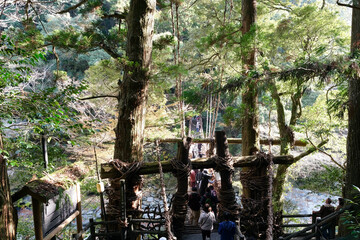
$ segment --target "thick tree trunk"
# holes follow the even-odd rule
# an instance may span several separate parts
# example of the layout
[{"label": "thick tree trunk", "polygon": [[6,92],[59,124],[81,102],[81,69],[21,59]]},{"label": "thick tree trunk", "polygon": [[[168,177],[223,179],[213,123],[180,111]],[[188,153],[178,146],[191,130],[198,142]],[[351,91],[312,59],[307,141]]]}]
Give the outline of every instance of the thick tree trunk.
[{"label": "thick tree trunk", "polygon": [[[355,74],[349,80],[349,95],[348,112],[349,116],[348,121],[347,152],[347,163],[345,189],[345,197],[350,199],[354,197],[357,193],[353,190],[353,185],[360,187],[360,176],[359,172],[360,166],[360,110],[360,73],[359,75],[360,67],[354,63],[352,67]],[[358,51],[360,51],[360,10],[353,8],[352,23],[352,28],[351,45],[352,53],[358,54]],[[360,5],[360,0],[354,1],[354,5]]]},{"label": "thick tree trunk", "polygon": [[[251,155],[251,149],[257,145],[258,135],[258,113],[257,100],[258,94],[257,85],[255,81],[251,81],[245,86],[245,90],[242,96],[242,102],[244,106],[244,112],[242,118],[242,137],[243,141],[242,146],[242,155],[245,156]],[[250,34],[250,29],[254,26],[256,19],[256,0],[243,0],[242,3],[242,35]],[[249,50],[248,54],[242,56],[242,59],[245,71],[245,75],[255,68],[256,59],[255,52],[255,46],[253,46],[253,49]]]},{"label": "thick tree trunk", "polygon": [[[346,176],[345,183],[344,196],[346,199],[350,199],[354,200],[354,196],[360,195],[360,193],[354,190],[353,186],[360,187],[360,176],[359,172],[360,166],[360,107],[360,67],[354,62],[351,67],[353,72],[352,76],[349,79],[348,93],[349,98],[348,105],[348,125],[347,148]],[[351,47],[352,55],[358,55],[360,48],[360,10],[353,7],[352,20],[352,26]],[[360,0],[354,0],[352,5],[359,6]]]},{"label": "thick tree trunk", "polygon": [[132,0],[130,6],[128,18],[127,53],[128,61],[125,68],[124,81],[120,83],[118,124],[115,130],[116,136],[114,156],[115,159],[125,160],[132,159],[132,161],[142,161],[143,139],[143,134],[145,122],[145,107],[147,96],[152,48],[152,40],[154,25],[155,0]]},{"label": "thick tree trunk", "polygon": [[[152,51],[152,40],[154,25],[154,17],[156,2],[155,0],[131,0],[130,4],[130,8],[127,20],[128,29],[127,38],[127,50],[126,48],[127,59],[123,81],[119,83],[118,123],[115,129],[116,136],[114,154],[114,159],[131,162],[140,162],[143,158],[143,136],[145,121],[145,109],[147,97],[148,86]],[[142,197],[141,191],[142,183],[142,178],[138,175],[131,175],[126,181],[126,190],[128,214],[132,214],[135,218],[138,212],[141,208],[140,201]],[[120,187],[119,180],[111,180],[111,189],[109,197],[109,202],[115,203],[110,207],[112,213],[121,212],[120,206],[117,203],[116,197]]]},{"label": "thick tree trunk", "polygon": [[[259,185],[257,179],[265,179],[267,167],[266,165],[260,164],[260,166],[253,168],[243,168],[240,177],[243,189],[242,196],[242,203],[243,207],[241,217],[242,215],[242,221],[243,229],[246,235],[251,235],[258,239],[263,239],[266,228],[266,224],[257,222],[259,219],[250,216],[260,216],[264,219],[267,219],[267,206],[264,200],[266,190],[262,187],[267,184],[263,184]],[[246,83],[242,97],[243,110],[242,123],[242,137],[243,141],[242,146],[242,155],[245,156],[256,154],[259,148],[258,129],[258,108],[257,104],[258,94],[257,83],[255,80],[251,80]],[[252,43],[245,50],[242,59],[244,71],[244,74],[248,75],[251,71],[255,69],[256,62],[255,45],[255,32],[251,29],[255,27],[257,11],[256,10],[256,0],[242,0],[242,35],[249,34],[249,37],[253,39]]]},{"label": "thick tree trunk", "polygon": [[[7,172],[6,159],[0,153],[0,239],[9,240],[15,240],[16,238],[17,214],[12,202],[9,181]],[[0,148],[3,149],[2,140],[0,135]]]},{"label": "thick tree trunk", "polygon": [[[251,155],[255,147],[258,148],[258,110],[257,101],[258,93],[256,81],[251,81],[245,86],[245,90],[242,96],[242,104],[244,105],[244,109],[242,119],[242,155],[245,156]],[[256,0],[242,0],[242,34],[250,34],[251,27],[253,27],[255,23],[256,19]],[[256,59],[255,50],[255,46],[253,46],[253,49],[249,50],[248,54],[242,56],[242,59],[246,75],[251,70],[255,68]],[[250,197],[250,190],[246,188],[243,188],[243,197],[248,198]],[[247,172],[249,169],[244,168],[242,171]]]}]

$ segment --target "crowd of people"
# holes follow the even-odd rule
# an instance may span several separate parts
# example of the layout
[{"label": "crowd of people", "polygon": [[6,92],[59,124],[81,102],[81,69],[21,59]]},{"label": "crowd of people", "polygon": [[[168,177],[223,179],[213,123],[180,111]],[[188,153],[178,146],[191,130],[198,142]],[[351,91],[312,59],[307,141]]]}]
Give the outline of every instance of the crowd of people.
[{"label": "crowd of people", "polygon": [[[215,222],[217,221],[218,216],[217,206],[219,202],[217,195],[216,188],[219,187],[215,174],[211,169],[202,169],[198,171],[196,170],[191,170],[190,175],[190,181],[191,193],[188,194],[188,205],[190,209],[190,216],[189,221],[191,225],[200,227],[202,234],[202,240],[209,239]],[[239,236],[243,237],[240,232],[235,223],[230,220],[230,213],[225,212],[223,216],[224,216],[224,221],[219,224],[218,232],[221,236],[221,240],[233,240],[235,236]]]},{"label": "crowd of people", "polygon": [[[196,226],[198,225],[201,229],[203,240],[210,238],[214,223],[217,221],[218,215],[217,206],[219,202],[216,190],[219,187],[218,182],[212,169],[202,169],[200,170],[191,170],[189,184],[191,188],[191,192],[188,196],[188,205],[190,209],[190,216],[189,221],[191,225]],[[233,240],[235,236],[242,236],[235,223],[230,220],[230,214],[226,212],[223,215],[224,221],[219,224],[218,232],[221,236],[221,240]],[[336,208],[332,205],[332,201],[329,197],[318,211],[313,211],[313,214],[321,219],[344,207],[344,199],[339,197],[339,204]],[[324,239],[335,239],[335,228],[338,224],[339,218],[338,216],[336,219],[321,227],[321,234]]]},{"label": "crowd of people", "polygon": [[208,170],[201,170],[200,171],[196,170],[191,170],[190,175],[190,182],[191,192],[188,198],[188,205],[191,211],[190,218],[190,223],[193,225],[197,225],[199,221],[200,215],[200,211],[201,209],[205,212],[211,209],[211,211],[214,215],[214,219],[216,219],[217,213],[217,205],[219,201],[217,197],[216,191],[213,185],[216,181],[215,177],[213,172]]}]

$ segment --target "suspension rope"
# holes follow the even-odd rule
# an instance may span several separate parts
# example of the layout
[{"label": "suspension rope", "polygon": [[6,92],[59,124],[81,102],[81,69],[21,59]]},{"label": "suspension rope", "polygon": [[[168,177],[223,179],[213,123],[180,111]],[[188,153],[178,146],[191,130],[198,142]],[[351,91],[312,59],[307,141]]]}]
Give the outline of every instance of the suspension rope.
[{"label": "suspension rope", "polygon": [[156,147],[156,152],[159,168],[160,177],[161,189],[161,194],[163,199],[164,209],[165,226],[167,231],[168,237],[169,240],[171,240],[175,239],[173,234],[171,230],[171,218],[167,202],[167,198],[165,190],[164,175],[162,168],[161,160],[160,157],[159,140],[157,140],[155,141]]}]

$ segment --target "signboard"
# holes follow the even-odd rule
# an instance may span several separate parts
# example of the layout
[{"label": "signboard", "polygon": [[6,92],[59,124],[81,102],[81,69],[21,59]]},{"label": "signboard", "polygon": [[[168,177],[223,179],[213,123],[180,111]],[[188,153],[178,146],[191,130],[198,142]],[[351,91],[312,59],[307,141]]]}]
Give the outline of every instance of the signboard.
[{"label": "signboard", "polygon": [[43,204],[42,219],[43,237],[47,236],[49,233],[62,223],[69,217],[77,210],[77,188],[75,184],[73,186],[51,199],[45,204]]}]

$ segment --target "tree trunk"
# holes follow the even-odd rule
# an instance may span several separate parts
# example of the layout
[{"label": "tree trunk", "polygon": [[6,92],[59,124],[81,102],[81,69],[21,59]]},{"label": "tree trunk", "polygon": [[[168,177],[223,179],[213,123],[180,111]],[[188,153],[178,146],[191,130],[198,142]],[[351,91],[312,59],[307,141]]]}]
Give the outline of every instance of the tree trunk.
[{"label": "tree trunk", "polygon": [[[351,66],[353,73],[349,79],[348,93],[349,98],[348,105],[348,125],[347,148],[346,176],[345,181],[344,196],[346,199],[350,199],[354,200],[355,196],[360,194],[360,193],[354,190],[353,186],[360,187],[360,176],[359,172],[360,166],[360,110],[359,108],[360,104],[360,80],[359,67],[355,62]],[[358,55],[360,48],[360,10],[353,7],[352,19],[351,48],[351,52],[353,56]],[[354,0],[352,5],[359,6],[360,0]]]},{"label": "tree trunk", "polygon": [[[241,215],[243,229],[246,235],[252,236],[259,239],[263,239],[266,228],[265,224],[257,222],[259,219],[251,216],[260,216],[265,219],[267,219],[267,210],[263,194],[265,191],[255,181],[255,179],[264,179],[267,167],[261,164],[261,166],[250,168],[243,168],[240,175],[240,179],[243,187],[242,198],[242,203],[243,207]],[[257,104],[258,92],[256,80],[253,79],[246,83],[242,97],[243,112],[242,121],[242,137],[243,141],[242,146],[242,156],[255,155],[259,148],[258,127],[258,108]],[[253,39],[249,45],[245,47],[242,57],[242,61],[245,75],[249,75],[250,72],[255,69],[256,62],[255,45],[255,32],[253,31],[255,26],[257,12],[256,9],[256,0],[242,0],[242,35],[246,34]]]},{"label": "tree trunk", "polygon": [[[301,110],[301,106],[300,104],[303,91],[302,92],[302,87],[298,85],[297,91],[292,97],[292,104],[290,121],[289,126],[286,124],[285,111],[279,94],[276,86],[275,82],[272,82],[271,87],[271,91],[272,97],[276,103],[277,115],[277,119],[280,136],[280,155],[287,155],[289,152],[290,146],[294,141],[294,137],[292,133],[291,126],[295,125],[297,120],[300,116]],[[276,237],[282,234],[282,231],[280,225],[282,224],[282,220],[281,216],[283,211],[283,203],[281,199],[284,189],[287,172],[287,169],[292,165],[291,164],[287,165],[279,165],[276,171],[276,176],[273,180],[273,195],[272,197],[274,213],[274,234]]]},{"label": "tree trunk", "polygon": [[[272,90],[272,98],[275,100],[277,112],[277,119],[280,136],[281,145],[280,152],[281,155],[285,155],[288,154],[289,150],[290,141],[289,136],[287,133],[288,128],[286,124],[284,107],[282,103],[275,84],[273,81],[271,92]],[[282,165],[278,167],[276,173],[276,177],[273,183],[273,200],[274,212],[282,212],[283,208],[281,201],[281,197],[283,192],[287,170],[290,165]]]},{"label": "tree trunk", "polygon": [[[359,107],[360,105],[360,85],[359,66],[353,64],[352,67],[354,72],[357,72],[349,80],[349,92],[348,115],[349,113],[348,122],[347,151],[347,163],[345,189],[345,197],[349,199],[353,198],[357,194],[353,189],[353,185],[360,187],[360,176],[359,172],[360,166],[360,111]],[[360,10],[353,8],[352,23],[352,27],[351,46],[352,54],[356,53],[357,55],[360,48]],[[359,0],[354,1],[354,5],[358,6],[360,2]]]},{"label": "tree trunk", "polygon": [[[251,81],[245,87],[245,91],[242,95],[242,103],[244,106],[244,115],[242,118],[242,137],[243,141],[242,146],[242,155],[245,156],[251,155],[251,149],[257,145],[258,135],[258,113],[257,100],[258,94],[257,85],[255,81]],[[254,26],[256,19],[256,0],[243,0],[242,5],[242,12],[243,16],[242,23],[242,35],[249,34],[251,27]],[[255,47],[252,48],[247,55],[242,56],[242,59],[246,75],[255,68],[255,63],[256,59],[255,54]]]},{"label": "tree trunk", "polygon": [[145,123],[145,109],[147,97],[152,48],[152,41],[154,22],[155,0],[132,0],[130,6],[128,18],[127,52],[128,62],[125,67],[125,72],[123,80],[120,84],[118,119],[118,123],[115,130],[116,135],[114,159],[138,161],[142,161],[143,139],[143,135]]},{"label": "tree trunk", "polygon": [[[145,116],[147,95],[152,51],[152,40],[154,25],[154,16],[156,0],[131,0],[129,13],[127,20],[128,29],[127,38],[127,61],[123,81],[119,83],[118,123],[115,129],[116,137],[114,151],[114,159],[131,162],[140,162],[143,158],[143,135],[145,123]],[[139,175],[133,175],[126,180],[126,190],[128,214],[132,214],[135,218],[138,212],[141,208],[140,201],[142,197],[141,193],[142,179]],[[113,197],[109,196],[109,202],[115,203],[111,207],[121,212],[120,206],[116,204],[116,199],[110,199],[116,197],[120,185],[118,180],[112,180],[111,185]],[[117,211],[110,211],[113,213]]]},{"label": "tree trunk", "polygon": [[[244,93],[242,95],[243,112],[242,121],[242,155],[245,156],[252,155],[252,150],[256,147],[257,149],[258,133],[258,110],[257,101],[258,93],[257,86],[256,82],[253,80],[246,84]],[[242,3],[242,35],[250,34],[251,27],[254,26],[256,19],[256,0],[243,0]],[[242,59],[245,71],[245,74],[248,74],[251,70],[255,68],[255,63],[256,59],[255,54],[255,48],[253,45],[253,49],[249,50],[248,54],[242,56]],[[243,188],[243,197],[248,198],[250,197],[250,190],[246,188]],[[249,169],[244,168],[242,171],[247,172]]]},{"label": "tree trunk", "polygon": [[[9,181],[7,171],[6,160],[1,153],[0,155],[0,239],[9,240],[15,240],[16,238],[17,216],[17,214],[12,202]],[[3,149],[3,146],[1,136],[0,137],[0,148]]]}]

